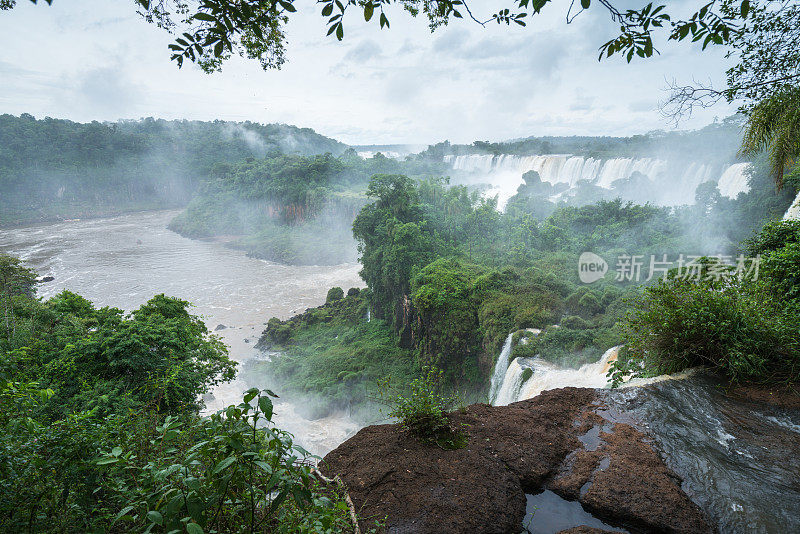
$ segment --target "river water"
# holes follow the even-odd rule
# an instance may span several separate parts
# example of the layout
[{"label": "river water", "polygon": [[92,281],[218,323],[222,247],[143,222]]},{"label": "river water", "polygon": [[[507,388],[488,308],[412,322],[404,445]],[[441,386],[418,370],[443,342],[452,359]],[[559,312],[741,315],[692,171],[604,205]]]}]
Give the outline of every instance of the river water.
[{"label": "river water", "polygon": [[[216,332],[230,348],[230,357],[242,364],[263,356],[253,347],[270,317],[286,318],[323,303],[329,287],[362,287],[357,264],[330,266],[288,266],[247,257],[243,252],[231,250],[218,243],[190,240],[165,229],[177,211],[159,211],[124,215],[112,218],[72,221],[0,230],[0,251],[17,256],[42,276],[53,276],[55,281],[39,284],[38,295],[47,299],[65,288],[80,294],[100,306],[114,306],[130,312],[156,294],[163,293],[190,301],[196,306],[191,312],[201,317],[212,331],[221,324],[227,327]],[[304,400],[281,395],[275,406],[275,423],[294,434],[298,442],[314,454],[324,454],[349,437],[361,426],[345,414],[334,414],[323,419],[307,420],[296,409]],[[250,387],[275,388],[266,377],[240,376],[233,382],[221,385],[206,400],[207,410],[215,410],[241,401],[241,393]]]}]

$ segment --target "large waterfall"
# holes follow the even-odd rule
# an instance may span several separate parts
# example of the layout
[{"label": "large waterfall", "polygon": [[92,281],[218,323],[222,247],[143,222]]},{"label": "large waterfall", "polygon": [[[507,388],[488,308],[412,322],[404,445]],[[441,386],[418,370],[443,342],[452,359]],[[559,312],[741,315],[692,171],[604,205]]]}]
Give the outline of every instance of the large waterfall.
[{"label": "large waterfall", "polygon": [[[607,372],[612,361],[616,359],[620,347],[613,347],[605,352],[599,361],[581,366],[577,369],[561,368],[538,357],[534,358],[515,358],[507,367],[505,375],[495,396],[489,396],[493,405],[506,405],[510,403],[535,397],[544,391],[569,386],[578,387],[601,388],[606,387],[608,383]],[[495,367],[495,375],[499,368]]]},{"label": "large waterfall", "polygon": [[629,178],[636,172],[643,174],[655,183],[664,185],[660,198],[651,200],[664,205],[688,204],[693,203],[695,190],[699,184],[708,181],[718,181],[722,194],[733,199],[741,192],[749,190],[745,172],[749,164],[741,163],[725,166],[697,162],[679,163],[650,158],[624,158],[600,159],[569,155],[547,155],[529,156],[469,154],[465,155],[448,155],[443,158],[454,170],[479,175],[481,180],[491,186],[488,195],[498,195],[498,202],[501,209],[522,183],[522,174],[532,170],[538,172],[543,182],[554,184],[566,184],[573,188],[579,181],[584,180],[609,190],[615,181]]}]

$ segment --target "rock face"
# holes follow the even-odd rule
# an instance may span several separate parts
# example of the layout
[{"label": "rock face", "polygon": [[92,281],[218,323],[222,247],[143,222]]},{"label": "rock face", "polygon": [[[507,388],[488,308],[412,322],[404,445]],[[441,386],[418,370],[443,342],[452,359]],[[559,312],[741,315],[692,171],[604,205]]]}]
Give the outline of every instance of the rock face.
[{"label": "rock face", "polygon": [[[329,475],[340,474],[362,519],[362,527],[369,528],[379,521],[389,533],[521,533],[526,504],[525,493],[535,494],[548,489],[569,500],[578,500],[586,510],[610,524],[636,532],[698,533],[713,532],[702,512],[681,490],[679,481],[664,464],[646,436],[629,424],[607,420],[602,395],[591,389],[567,388],[545,392],[538,397],[499,408],[479,403],[449,416],[470,437],[464,449],[445,451],[433,445],[422,445],[396,424],[366,427],[325,457],[322,467]],[[588,529],[573,532],[598,532]]]}]

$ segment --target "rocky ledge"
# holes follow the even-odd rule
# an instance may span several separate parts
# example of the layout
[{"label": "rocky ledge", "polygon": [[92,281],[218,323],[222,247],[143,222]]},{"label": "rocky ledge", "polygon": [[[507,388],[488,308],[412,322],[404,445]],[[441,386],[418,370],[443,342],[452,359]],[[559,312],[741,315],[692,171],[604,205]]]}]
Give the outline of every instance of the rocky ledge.
[{"label": "rocky ledge", "polygon": [[[469,436],[466,448],[445,451],[435,446],[420,444],[398,425],[367,426],[324,458],[322,468],[330,475],[340,475],[359,514],[364,531],[380,522],[389,533],[521,533],[526,512],[526,495],[550,490],[568,501],[578,501],[586,511],[608,524],[632,532],[699,533],[714,532],[700,508],[681,490],[681,480],[669,471],[647,436],[628,423],[612,418],[601,390],[566,388],[546,392],[535,398],[499,408],[477,403],[449,416]],[[601,529],[578,526],[565,532],[605,532]]]}]

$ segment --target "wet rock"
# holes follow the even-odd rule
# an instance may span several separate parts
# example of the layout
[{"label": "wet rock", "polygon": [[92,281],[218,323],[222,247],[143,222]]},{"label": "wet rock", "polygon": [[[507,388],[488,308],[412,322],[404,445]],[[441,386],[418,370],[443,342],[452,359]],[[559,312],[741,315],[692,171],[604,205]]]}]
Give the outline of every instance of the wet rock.
[{"label": "wet rock", "polygon": [[580,526],[561,531],[556,534],[617,534],[613,531],[596,528],[584,526]]},{"label": "wet rock", "polygon": [[[679,479],[668,470],[646,436],[630,425],[606,421],[600,414],[604,406],[602,396],[592,389],[567,388],[545,392],[532,399],[501,407],[476,404],[449,415],[452,423],[468,434],[467,447],[447,452],[433,445],[422,445],[396,424],[366,427],[325,457],[321,467],[329,474],[340,474],[366,527],[382,518],[389,533],[521,532],[525,512],[525,494],[551,490],[566,499],[579,501],[585,509],[610,525],[638,532],[700,533],[713,531],[698,507],[682,492]],[[574,532],[603,532],[595,529]]]},{"label": "wet rock", "polygon": [[800,409],[800,390],[795,386],[740,386],[732,387],[728,392],[729,396],[734,399],[743,400],[751,402],[767,404],[795,410]]},{"label": "wet rock", "polygon": [[56,279],[52,276],[45,276],[40,278],[36,281],[39,283],[45,283],[54,281]]},{"label": "wet rock", "polygon": [[227,326],[222,324],[218,324],[215,328],[214,330],[216,331],[220,331],[225,329],[228,328]]},{"label": "wet rock", "polygon": [[248,344],[250,343],[250,339],[245,338],[244,341],[244,343]]}]

